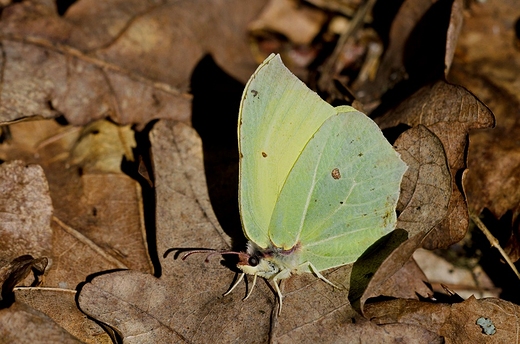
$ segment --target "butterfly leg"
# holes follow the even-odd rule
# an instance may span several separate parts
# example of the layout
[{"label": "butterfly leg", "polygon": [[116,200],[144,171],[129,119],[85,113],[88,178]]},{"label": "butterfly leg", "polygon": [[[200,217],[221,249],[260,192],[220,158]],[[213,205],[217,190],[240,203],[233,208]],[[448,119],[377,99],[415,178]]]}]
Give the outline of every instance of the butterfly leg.
[{"label": "butterfly leg", "polygon": [[327,279],[316,269],[312,263],[308,262],[301,264],[302,267],[306,267],[317,277],[323,281],[327,283],[335,288],[340,289],[340,287],[339,287]]},{"label": "butterfly leg", "polygon": [[238,279],[237,280],[227,292],[222,295],[225,296],[229,295],[242,280],[243,280],[245,273],[241,273]]},{"label": "butterfly leg", "polygon": [[278,296],[279,301],[279,305],[278,314],[279,316],[281,314],[282,306],[282,301],[283,297],[278,283],[278,278],[277,280],[276,275],[273,279],[273,283]]},{"label": "butterfly leg", "polygon": [[256,273],[253,278],[253,282],[251,287],[248,292],[245,298],[243,299],[244,301],[248,299],[252,292],[256,284],[257,277]]}]

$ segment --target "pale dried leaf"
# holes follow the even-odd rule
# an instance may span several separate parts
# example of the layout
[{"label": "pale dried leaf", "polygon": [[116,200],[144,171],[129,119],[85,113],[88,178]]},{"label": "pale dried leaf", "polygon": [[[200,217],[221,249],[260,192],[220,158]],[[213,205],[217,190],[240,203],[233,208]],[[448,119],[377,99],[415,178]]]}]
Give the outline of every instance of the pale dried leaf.
[{"label": "pale dried leaf", "polygon": [[58,343],[69,344],[79,344],[83,342],[66,331],[57,324],[50,318],[42,313],[22,303],[15,303],[9,308],[0,309],[0,332],[2,335],[0,338],[0,343],[5,344],[19,344],[32,343],[37,344]]},{"label": "pale dried leaf", "polygon": [[74,165],[80,165],[84,173],[121,173],[120,167],[124,156],[129,161],[133,160],[132,148],[136,147],[134,133],[130,126],[118,126],[106,120],[89,123],[81,132],[80,137],[72,150],[70,163]]},{"label": "pale dried leaf", "polygon": [[427,277],[433,291],[440,293],[446,293],[444,286],[447,287],[461,297],[465,299],[473,295],[478,298],[489,297],[499,297],[500,290],[494,286],[491,280],[479,265],[472,266],[459,264],[455,264],[441,257],[430,251],[422,249],[418,249],[413,256],[415,260]]},{"label": "pale dried leaf", "polygon": [[327,18],[325,12],[312,7],[299,4],[297,0],[270,0],[256,19],[248,26],[253,35],[262,35],[263,31],[274,32],[284,35],[293,43],[297,45],[310,45],[312,41],[322,29],[323,24]]}]

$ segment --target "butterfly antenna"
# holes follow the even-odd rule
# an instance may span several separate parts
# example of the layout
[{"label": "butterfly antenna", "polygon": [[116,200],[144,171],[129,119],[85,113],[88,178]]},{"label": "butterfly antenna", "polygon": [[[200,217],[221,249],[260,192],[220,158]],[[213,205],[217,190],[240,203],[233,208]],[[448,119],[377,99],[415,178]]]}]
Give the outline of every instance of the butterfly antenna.
[{"label": "butterfly antenna", "polygon": [[184,260],[188,257],[193,254],[200,253],[206,253],[210,252],[207,257],[206,256],[205,262],[209,262],[210,257],[211,257],[215,255],[236,254],[237,255],[241,253],[239,252],[231,251],[227,251],[207,250],[194,250],[186,253],[182,258],[182,260]]}]

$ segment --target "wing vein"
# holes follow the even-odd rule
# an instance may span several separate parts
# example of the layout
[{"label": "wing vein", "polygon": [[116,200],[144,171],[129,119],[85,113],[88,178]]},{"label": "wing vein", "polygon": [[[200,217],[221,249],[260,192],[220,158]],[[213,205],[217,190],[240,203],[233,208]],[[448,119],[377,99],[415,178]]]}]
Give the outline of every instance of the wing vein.
[{"label": "wing vein", "polygon": [[324,144],[321,149],[318,160],[315,166],[313,173],[312,183],[308,194],[307,197],[304,209],[301,216],[300,223],[296,240],[296,243],[300,241],[300,237],[303,229],[303,227],[308,211],[312,194],[316,185],[316,181],[317,173],[323,154],[323,150],[325,149],[326,145],[327,144]]}]

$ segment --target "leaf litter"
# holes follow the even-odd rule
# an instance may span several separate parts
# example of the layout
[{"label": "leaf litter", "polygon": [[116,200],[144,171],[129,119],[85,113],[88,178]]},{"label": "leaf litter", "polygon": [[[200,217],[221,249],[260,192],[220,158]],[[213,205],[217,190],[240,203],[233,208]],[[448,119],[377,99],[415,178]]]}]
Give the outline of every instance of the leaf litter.
[{"label": "leaf litter", "polygon": [[[374,113],[380,126],[390,133],[397,128],[395,146],[410,167],[402,186],[397,230],[368,251],[357,263],[325,272],[325,277],[343,286],[338,291],[308,275],[292,278],[283,284],[285,314],[277,318],[273,290],[265,283],[258,283],[258,290],[243,303],[246,287],[242,284],[229,296],[221,297],[233,281],[233,262],[214,257],[207,263],[198,255],[181,262],[171,248],[232,248],[241,243],[240,228],[219,227],[224,221],[214,213],[206,183],[207,168],[200,138],[190,125],[191,97],[188,93],[192,69],[203,55],[210,52],[218,65],[240,81],[245,82],[254,69],[253,55],[259,59],[273,49],[282,49],[284,60],[315,84],[311,61],[323,61],[326,53],[320,42],[330,44],[338,29],[326,26],[333,21],[347,22],[354,17],[360,3],[320,2],[287,2],[284,6],[295,8],[294,19],[311,26],[309,31],[291,32],[266,10],[260,14],[265,1],[249,5],[239,1],[150,2],[132,1],[105,3],[79,0],[60,17],[50,4],[25,0],[4,7],[0,24],[4,53],[0,113],[3,122],[0,152],[3,172],[0,183],[6,191],[2,200],[2,280],[12,304],[0,310],[0,315],[17,321],[2,322],[3,342],[24,342],[39,337],[42,342],[107,342],[119,336],[126,342],[325,342],[498,342],[517,340],[516,303],[504,299],[446,298],[429,287],[430,277],[414,259],[417,248],[445,248],[467,242],[468,208],[479,215],[485,209],[498,218],[510,212],[513,223],[508,247],[513,254],[519,251],[515,233],[518,204],[514,190],[515,118],[510,111],[516,103],[516,72],[514,2],[493,0],[483,3],[408,1],[390,10],[396,15],[375,31],[365,31],[380,20],[380,2],[376,2],[354,39],[348,40],[325,88],[337,102],[349,87],[359,106]],[[160,119],[149,133],[150,150],[149,173],[154,184],[154,197],[146,196],[147,188],[120,170],[138,169],[132,160],[135,151],[131,124],[141,131],[153,119]],[[431,41],[430,50],[411,49],[411,42],[435,24],[444,39]],[[384,54],[368,54],[368,41],[376,49],[386,47]],[[494,42],[488,50],[473,42],[485,40]],[[499,15],[489,18],[489,6],[496,6]],[[507,34],[504,39],[493,36],[497,30]],[[139,168],[146,164],[146,154],[141,157]],[[95,120],[108,117],[117,124]],[[494,24],[495,31],[481,30]],[[60,120],[36,120],[35,116]]]}]

